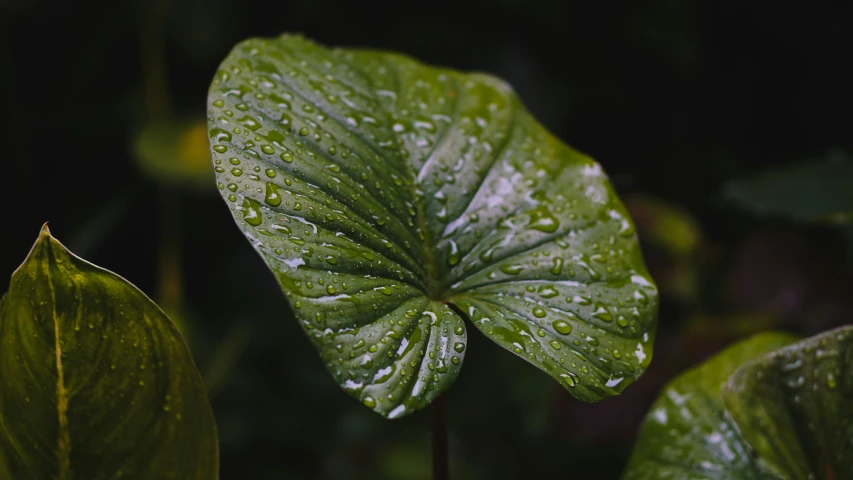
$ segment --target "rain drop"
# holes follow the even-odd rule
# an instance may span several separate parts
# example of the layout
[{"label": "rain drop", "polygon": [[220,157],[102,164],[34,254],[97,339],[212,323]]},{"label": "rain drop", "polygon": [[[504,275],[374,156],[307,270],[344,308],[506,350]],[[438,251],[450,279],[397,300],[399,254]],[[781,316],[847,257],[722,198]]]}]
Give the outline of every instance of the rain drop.
[{"label": "rain drop", "polygon": [[518,275],[525,268],[521,265],[513,264],[503,265],[499,269],[504,273],[510,275]]},{"label": "rain drop", "polygon": [[561,334],[566,335],[570,334],[572,330],[572,325],[567,322],[563,320],[558,320],[554,322],[553,321],[552,325],[555,330],[556,331]]}]

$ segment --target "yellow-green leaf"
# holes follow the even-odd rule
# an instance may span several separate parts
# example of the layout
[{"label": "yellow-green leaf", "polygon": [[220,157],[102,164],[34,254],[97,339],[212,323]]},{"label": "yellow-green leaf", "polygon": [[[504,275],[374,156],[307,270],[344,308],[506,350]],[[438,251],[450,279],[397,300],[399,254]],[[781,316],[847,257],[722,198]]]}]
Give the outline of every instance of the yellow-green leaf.
[{"label": "yellow-green leaf", "polygon": [[207,192],[213,176],[210,167],[205,125],[203,118],[189,120],[185,119],[170,119],[147,125],[138,132],[134,142],[134,151],[139,169],[162,185],[176,187],[185,187],[198,192]]},{"label": "yellow-green leaf", "polygon": [[218,478],[218,452],[215,424],[201,378],[182,338],[165,314],[145,295],[121,277],[76,257],[53,238],[45,226],[27,259],[12,276],[9,290],[0,301],[0,478],[20,480],[185,479],[209,480]]}]

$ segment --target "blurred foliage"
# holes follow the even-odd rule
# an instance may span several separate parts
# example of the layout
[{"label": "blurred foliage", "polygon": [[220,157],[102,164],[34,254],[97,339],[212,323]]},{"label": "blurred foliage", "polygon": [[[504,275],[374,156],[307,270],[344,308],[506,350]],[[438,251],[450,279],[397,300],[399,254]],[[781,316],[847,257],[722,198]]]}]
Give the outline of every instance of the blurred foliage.
[{"label": "blurred foliage", "polygon": [[631,215],[635,222],[644,233],[643,239],[652,246],[663,248],[671,255],[675,257],[689,257],[694,254],[699,245],[701,234],[699,227],[695,219],[680,206],[645,195],[634,195],[625,200],[630,205]]},{"label": "blurred foliage", "polygon": [[642,241],[647,244],[645,253],[656,274],[654,278],[661,288],[674,298],[683,303],[695,302],[699,294],[699,261],[701,257],[702,237],[701,230],[696,219],[682,207],[647,194],[635,194],[624,197],[625,205],[636,225]]},{"label": "blurred foliage", "polygon": [[[600,161],[637,222],[649,270],[661,288],[660,326],[650,370],[621,396],[593,406],[574,401],[549,379],[477,334],[471,334],[465,367],[446,397],[454,478],[521,478],[546,475],[616,478],[627,462],[633,439],[644,415],[665,382],[750,331],[774,327],[805,336],[848,322],[853,312],[853,232],[818,223],[789,221],[790,215],[757,216],[734,207],[722,193],[725,184],[805,161],[820,160],[826,152],[853,150],[848,117],[853,108],[853,73],[845,62],[853,45],[853,2],[772,3],[716,0],[616,2],[539,0],[436,2],[411,8],[386,0],[370,4],[325,0],[170,1],[164,2],[84,2],[0,0],[0,132],[8,159],[4,243],[9,252],[28,251],[32,233],[49,219],[53,230],[93,262],[117,272],[149,294],[158,293],[162,230],[174,230],[182,276],[180,294],[200,370],[209,376],[216,352],[238,323],[248,323],[247,343],[225,375],[216,374],[214,405],[221,439],[222,478],[419,478],[428,446],[428,410],[398,421],[383,421],[338,390],[295,321],[271,274],[243,238],[216,196],[180,187],[168,198],[161,183],[141,173],[133,150],[140,127],[170,118],[204,119],[207,88],[220,60],[235,43],[247,37],[299,31],[326,44],[398,50],[432,63],[492,73],[508,80],[534,115],[557,136]],[[152,40],[162,51],[159,62],[170,108],[166,115],[152,116],[141,45]],[[19,263],[19,254],[0,255],[0,292]],[[180,212],[175,221],[164,222],[160,203]],[[669,207],[639,202],[633,209],[626,198],[635,195]],[[646,210],[670,220],[640,221]]]},{"label": "blurred foliage", "polygon": [[192,120],[168,120],[147,125],[140,130],[134,141],[134,152],[140,169],[156,181],[166,186],[190,188],[200,193],[213,194],[209,186],[215,181],[211,166],[206,123],[204,119],[194,119]]},{"label": "blurred foliage", "polygon": [[853,160],[841,152],[837,152],[824,159],[816,159],[766,171],[748,178],[731,181],[725,185],[724,194],[729,200],[744,209],[758,215],[769,216],[785,216],[799,221],[832,224],[845,224],[853,222]]}]

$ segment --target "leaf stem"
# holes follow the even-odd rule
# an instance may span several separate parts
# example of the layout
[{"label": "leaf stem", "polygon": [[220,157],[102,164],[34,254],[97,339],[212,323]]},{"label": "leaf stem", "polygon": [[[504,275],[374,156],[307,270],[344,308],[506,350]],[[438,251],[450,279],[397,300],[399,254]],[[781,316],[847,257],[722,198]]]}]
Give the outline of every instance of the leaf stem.
[{"label": "leaf stem", "polygon": [[448,442],[444,403],[444,395],[440,395],[431,403],[432,415],[431,439],[432,447],[432,476],[433,480],[449,480],[449,469]]}]

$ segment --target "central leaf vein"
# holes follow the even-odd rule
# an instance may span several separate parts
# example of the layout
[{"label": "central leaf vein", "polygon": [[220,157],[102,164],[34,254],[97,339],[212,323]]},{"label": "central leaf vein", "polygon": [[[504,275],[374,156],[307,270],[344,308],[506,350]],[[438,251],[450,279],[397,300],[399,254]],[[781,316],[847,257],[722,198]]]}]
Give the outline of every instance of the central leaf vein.
[{"label": "central leaf vein", "polygon": [[67,413],[68,407],[68,397],[65,384],[60,337],[60,329],[58,316],[56,310],[56,295],[49,267],[45,269],[48,279],[48,283],[51,299],[51,310],[54,329],[55,345],[55,361],[57,372],[56,392],[57,396],[58,436],[57,444],[58,470],[58,480],[67,480],[70,467],[70,454],[71,444]]},{"label": "central leaf vein", "polygon": [[[418,231],[424,236],[420,242],[422,255],[427,271],[427,294],[430,299],[443,302],[444,290],[444,282],[439,276],[435,247],[432,233],[427,223],[427,217],[422,195],[419,192],[419,181],[420,171],[424,170],[439,150],[443,142],[448,138],[451,127],[447,126],[431,150],[419,172],[415,171],[410,161],[404,161],[408,177],[411,181],[409,184],[416,211]],[[454,101],[452,118],[456,118],[458,114],[458,96],[462,94],[457,77],[453,75],[454,84],[451,91],[456,94],[450,96]],[[394,72],[397,85],[399,85],[399,72],[392,65],[389,71]]]}]

